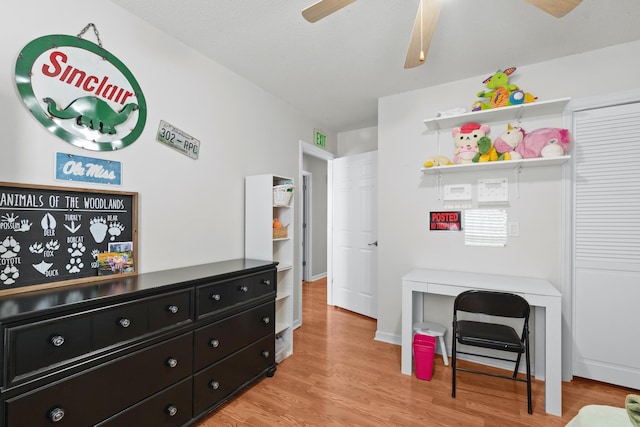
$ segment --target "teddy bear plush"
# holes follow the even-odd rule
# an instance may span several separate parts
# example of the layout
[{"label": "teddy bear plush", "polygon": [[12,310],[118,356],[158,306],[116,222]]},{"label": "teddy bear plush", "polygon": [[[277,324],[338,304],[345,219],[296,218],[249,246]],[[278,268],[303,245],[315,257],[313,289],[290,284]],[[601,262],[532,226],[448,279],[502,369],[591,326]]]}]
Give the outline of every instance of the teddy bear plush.
[{"label": "teddy bear plush", "polygon": [[478,152],[478,141],[488,133],[490,129],[488,125],[482,125],[478,123],[471,122],[465,124],[460,127],[455,127],[452,129],[452,133],[456,147],[454,151],[453,163],[456,164],[472,163],[474,158]]},{"label": "teddy bear plush", "polygon": [[556,157],[566,155],[572,146],[572,138],[569,130],[560,128],[540,128],[526,134],[521,142],[516,148],[516,152],[520,154],[523,158]]},{"label": "teddy bear plush", "polygon": [[498,154],[498,160],[522,159],[522,157],[515,149],[522,141],[525,135],[524,129],[518,126],[514,127],[509,124],[508,125],[507,131],[503,132],[499,137],[494,140],[494,146]]},{"label": "teddy bear plush", "polygon": [[424,161],[423,167],[428,168],[436,166],[443,166],[452,165],[452,163],[450,159],[445,156],[436,156],[428,158],[425,162]]}]

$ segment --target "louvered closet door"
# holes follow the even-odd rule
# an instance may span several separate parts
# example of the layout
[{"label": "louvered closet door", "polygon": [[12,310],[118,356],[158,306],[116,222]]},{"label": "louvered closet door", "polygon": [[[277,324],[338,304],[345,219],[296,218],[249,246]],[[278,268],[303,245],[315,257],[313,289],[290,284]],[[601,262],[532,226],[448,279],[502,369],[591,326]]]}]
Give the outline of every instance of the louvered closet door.
[{"label": "louvered closet door", "polygon": [[574,304],[575,328],[574,375],[634,388],[640,390],[640,103],[635,103],[574,113],[575,161],[575,176]]}]

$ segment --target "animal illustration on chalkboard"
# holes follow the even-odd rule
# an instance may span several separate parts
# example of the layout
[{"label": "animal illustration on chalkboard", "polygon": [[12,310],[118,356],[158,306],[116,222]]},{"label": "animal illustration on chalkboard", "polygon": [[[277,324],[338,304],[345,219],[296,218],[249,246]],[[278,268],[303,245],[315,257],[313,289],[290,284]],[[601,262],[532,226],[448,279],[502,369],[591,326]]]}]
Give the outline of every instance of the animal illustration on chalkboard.
[{"label": "animal illustration on chalkboard", "polygon": [[16,257],[21,248],[19,242],[12,236],[7,236],[0,245],[0,258],[5,259]]},{"label": "animal illustration on chalkboard", "polygon": [[84,267],[84,263],[83,263],[81,258],[71,258],[69,262],[66,266],[67,271],[72,274],[79,273],[82,269]]},{"label": "animal illustration on chalkboard", "polygon": [[113,223],[111,223],[110,222],[108,231],[111,236],[109,240],[113,241],[119,236],[121,235],[122,231],[124,231],[125,227],[121,223],[117,222]]},{"label": "animal illustration on chalkboard", "polygon": [[45,244],[47,250],[51,251],[55,251],[59,249],[60,247],[60,245],[58,241],[53,239],[48,242]]},{"label": "animal illustration on chalkboard", "polygon": [[13,265],[7,265],[4,269],[0,270],[0,281],[5,285],[10,285],[16,282],[19,277],[19,270]]},{"label": "animal illustration on chalkboard", "polygon": [[39,272],[44,275],[46,274],[49,269],[53,266],[53,263],[49,263],[44,261],[39,262],[41,263],[31,265]]},{"label": "animal illustration on chalkboard", "polygon": [[57,223],[54,217],[51,213],[46,213],[43,217],[41,221],[41,226],[44,231],[54,230],[56,228],[57,224]]},{"label": "animal illustration on chalkboard", "polygon": [[108,228],[106,221],[103,217],[95,217],[90,220],[90,225],[89,229],[96,243],[100,243],[103,242],[106,236]]}]

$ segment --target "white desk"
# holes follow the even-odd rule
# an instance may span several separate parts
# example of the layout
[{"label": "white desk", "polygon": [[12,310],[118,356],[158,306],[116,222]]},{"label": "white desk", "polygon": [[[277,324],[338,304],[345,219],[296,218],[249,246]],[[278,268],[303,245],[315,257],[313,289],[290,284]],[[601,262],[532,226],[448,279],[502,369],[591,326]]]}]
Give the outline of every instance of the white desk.
[{"label": "white desk", "polygon": [[412,326],[415,321],[423,321],[423,294],[432,294],[456,296],[466,290],[477,289],[511,292],[523,296],[535,310],[535,378],[545,380],[545,408],[547,413],[560,416],[562,412],[561,373],[561,294],[549,281],[542,279],[437,270],[416,269],[403,276],[402,299],[402,344],[401,373],[408,375],[412,375]]}]

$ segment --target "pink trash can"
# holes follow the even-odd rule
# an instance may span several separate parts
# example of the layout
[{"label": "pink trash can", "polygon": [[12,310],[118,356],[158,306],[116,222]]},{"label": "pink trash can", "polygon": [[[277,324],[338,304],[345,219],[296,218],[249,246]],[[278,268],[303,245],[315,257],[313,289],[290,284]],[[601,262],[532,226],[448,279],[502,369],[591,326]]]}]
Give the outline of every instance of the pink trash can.
[{"label": "pink trash can", "polygon": [[416,378],[429,381],[432,377],[436,342],[436,337],[428,335],[414,334],[413,347],[415,366]]}]

